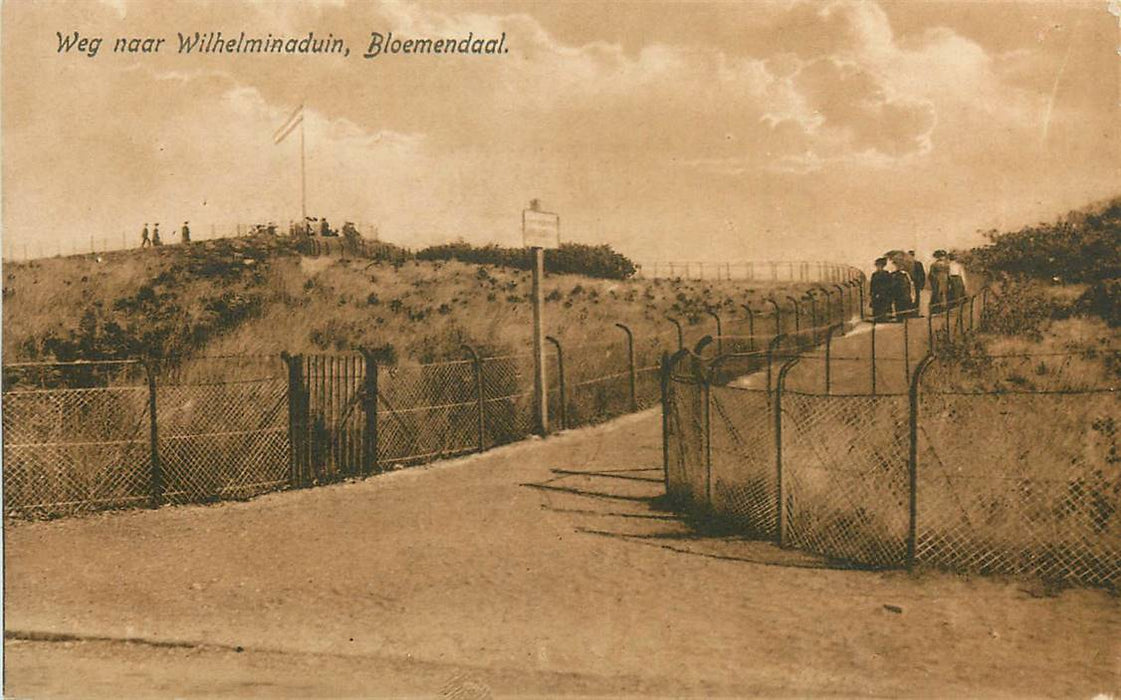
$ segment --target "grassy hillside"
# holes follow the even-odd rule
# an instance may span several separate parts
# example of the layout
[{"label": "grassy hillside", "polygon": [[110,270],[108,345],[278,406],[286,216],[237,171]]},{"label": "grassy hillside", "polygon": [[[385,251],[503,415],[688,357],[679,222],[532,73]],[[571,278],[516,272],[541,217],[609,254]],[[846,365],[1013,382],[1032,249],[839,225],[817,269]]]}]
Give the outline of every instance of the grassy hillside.
[{"label": "grassy hillside", "polygon": [[[3,347],[5,362],[110,358],[140,355],[150,349],[158,355],[336,352],[367,348],[381,349],[387,358],[427,362],[461,356],[460,343],[467,343],[493,354],[523,351],[530,341],[530,272],[500,265],[481,265],[452,260],[397,259],[390,261],[301,256],[287,239],[267,237],[205,241],[189,246],[54,259],[7,265],[4,272]],[[759,309],[763,295],[794,293],[781,287],[748,287],[742,282],[595,279],[571,274],[550,274],[545,283],[547,331],[571,345],[617,338],[616,322],[628,323],[640,337],[662,334],[672,339],[676,331],[664,318],[667,313],[695,324],[693,335],[712,332],[712,321],[703,310],[717,308],[733,332],[743,332],[744,301]]]}]

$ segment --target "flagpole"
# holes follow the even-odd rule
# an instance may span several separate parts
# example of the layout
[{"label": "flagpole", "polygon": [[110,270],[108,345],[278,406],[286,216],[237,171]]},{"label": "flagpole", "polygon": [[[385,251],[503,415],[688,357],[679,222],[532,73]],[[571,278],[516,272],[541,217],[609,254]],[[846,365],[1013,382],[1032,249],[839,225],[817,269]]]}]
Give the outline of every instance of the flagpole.
[{"label": "flagpole", "polygon": [[303,102],[300,109],[301,113],[300,130],[301,131],[300,140],[301,174],[301,197],[302,223],[305,227],[307,223],[306,194],[306,172],[305,139],[305,131],[303,113]]}]

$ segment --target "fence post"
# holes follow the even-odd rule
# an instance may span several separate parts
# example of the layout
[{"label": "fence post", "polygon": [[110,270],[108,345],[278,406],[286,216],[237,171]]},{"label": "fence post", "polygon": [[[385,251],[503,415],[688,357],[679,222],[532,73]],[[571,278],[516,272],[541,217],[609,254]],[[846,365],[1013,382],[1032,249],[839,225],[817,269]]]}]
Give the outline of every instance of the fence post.
[{"label": "fence post", "polygon": [[774,354],[780,341],[786,337],[784,334],[777,335],[769,342],[767,352],[767,389],[768,397],[770,397],[772,389],[772,369]]},{"label": "fence post", "polygon": [[988,308],[988,299],[990,291],[987,286],[982,289],[982,300],[979,321],[978,325],[984,330],[985,315]]},{"label": "fence post", "polygon": [[816,335],[818,323],[816,299],[814,295],[814,288],[806,292],[805,297],[809,299],[811,312],[811,322],[809,338],[810,345],[813,345],[816,341]]},{"label": "fence post", "polygon": [[713,504],[712,497],[712,481],[711,476],[712,468],[711,445],[711,378],[708,371],[698,373],[702,382],[703,394],[703,415],[705,467],[705,478],[706,500],[710,512]]},{"label": "fence post", "polygon": [[749,352],[755,352],[756,348],[755,340],[754,317],[754,313],[749,304],[746,303],[741,305],[746,311],[748,316],[749,344]]},{"label": "fence post", "polygon": [[820,325],[824,327],[830,326],[832,322],[832,314],[833,312],[831,290],[820,286],[816,288],[825,296],[825,303]]},{"label": "fence post", "polygon": [[363,450],[363,471],[368,475],[374,473],[379,467],[378,442],[378,418],[377,414],[379,390],[378,381],[379,366],[375,356],[366,349],[362,349],[365,366],[363,405],[365,424]]},{"label": "fence post", "polygon": [[871,332],[870,336],[871,348],[870,366],[871,370],[871,395],[875,397],[877,388],[876,383],[876,339],[877,319],[873,316],[871,324]]},{"label": "fence post", "polygon": [[477,411],[477,432],[478,448],[480,452],[485,450],[485,407],[482,374],[481,360],[478,354],[474,348],[466,344],[462,344],[461,348],[467,352],[472,360],[475,384]]},{"label": "fence post", "polygon": [[565,431],[568,427],[567,414],[567,398],[565,382],[563,352],[562,347],[558,339],[552,336],[546,336],[545,340],[553,344],[556,349],[557,355],[558,371],[559,409],[559,417],[561,429]]},{"label": "fence post", "polygon": [[840,284],[831,285],[839,291],[839,308],[840,312],[838,321],[842,324],[845,324],[846,320],[845,289],[844,285]]},{"label": "fence post", "polygon": [[615,323],[615,326],[623,330],[627,337],[629,387],[631,412],[637,412],[638,408],[637,400],[636,373],[636,366],[633,334],[630,328],[621,323]]},{"label": "fence post", "polygon": [[158,441],[157,396],[157,388],[155,360],[150,358],[144,362],[147,377],[149,396],[150,461],[150,507],[157,508],[162,504],[164,496],[164,478],[160,459]]},{"label": "fence post", "polygon": [[716,338],[718,355],[723,355],[723,341],[722,324],[721,319],[717,312],[710,308],[705,310],[705,312],[714,318],[716,323],[717,333]]},{"label": "fence post", "polygon": [[927,320],[928,332],[928,354],[933,354],[934,350],[934,339],[933,320],[938,311],[935,309],[932,303],[928,308]]},{"label": "fence post", "polygon": [[975,329],[975,305],[976,295],[972,295],[969,300],[970,311],[969,322],[969,332],[973,333]]},{"label": "fence post", "polygon": [[785,297],[791,302],[794,310],[795,326],[795,334],[797,338],[800,331],[800,314],[801,316],[800,305],[798,299],[792,296]]},{"label": "fence post", "polygon": [[905,377],[905,385],[909,386],[910,380],[909,355],[909,316],[903,316],[903,338],[904,342],[903,349],[903,353]]},{"label": "fence post", "polygon": [[668,434],[670,425],[669,416],[671,399],[670,392],[671,383],[670,379],[672,368],[669,352],[663,351],[660,366],[660,386],[662,414],[662,445],[664,480],[667,496],[670,492],[669,465],[669,439]]},{"label": "fence post", "polygon": [[776,390],[773,419],[774,425],[775,446],[777,539],[780,547],[786,547],[785,504],[784,475],[782,449],[782,418],[781,397],[786,377],[790,369],[801,359],[798,355],[786,361],[780,370]]},{"label": "fence post", "polygon": [[944,328],[947,338],[947,344],[952,341],[950,316],[951,312],[951,305],[948,301],[943,305]]},{"label": "fence post", "polygon": [[909,460],[908,464],[909,478],[909,520],[907,544],[906,563],[908,570],[913,570],[915,561],[917,541],[917,508],[918,504],[917,495],[918,485],[917,481],[918,461],[918,432],[919,390],[923,374],[936,358],[929,353],[917,366],[909,387]]},{"label": "fence post", "polygon": [[299,425],[299,381],[302,373],[298,365],[299,358],[292,356],[286,351],[281,351],[281,357],[288,369],[287,384],[288,420],[289,454],[289,485],[293,487],[298,486],[299,461],[300,456]]},{"label": "fence post", "polygon": [[861,320],[865,320],[865,287],[862,280],[854,280],[857,282],[857,286],[859,290],[859,300],[860,304],[859,315]]},{"label": "fence post", "polygon": [[829,396],[831,385],[831,343],[833,335],[840,328],[843,332],[843,325],[836,324],[829,327],[826,333],[825,346],[825,394]]},{"label": "fence post", "polygon": [[666,315],[666,319],[672,323],[673,323],[677,331],[678,339],[678,350],[684,349],[683,335],[683,331],[681,323],[677,319],[667,316]]},{"label": "fence post", "polygon": [[775,325],[775,333],[776,337],[782,335],[781,322],[781,308],[777,301],[772,297],[767,297],[764,301],[771,303],[774,307]]}]

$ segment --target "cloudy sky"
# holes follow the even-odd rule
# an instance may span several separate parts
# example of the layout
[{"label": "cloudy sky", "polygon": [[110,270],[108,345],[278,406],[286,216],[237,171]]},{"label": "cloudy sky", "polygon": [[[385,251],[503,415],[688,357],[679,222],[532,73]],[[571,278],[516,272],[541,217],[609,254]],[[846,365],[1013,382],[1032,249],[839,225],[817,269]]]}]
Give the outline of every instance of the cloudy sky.
[{"label": "cloudy sky", "polygon": [[[518,245],[521,207],[533,196],[560,213],[566,240],[609,243],[641,259],[839,258],[860,263],[887,247],[915,246],[922,250],[972,243],[978,230],[1033,222],[1121,192],[1121,24],[1107,2],[870,2],[333,2],[95,0],[37,2],[8,0],[2,14],[3,238],[9,249],[87,245],[91,235],[117,244],[155,219],[168,229],[187,218],[203,236],[211,225],[299,217],[298,140],[273,145],[272,133],[301,100],[306,106],[308,213],[378,224],[384,238],[412,246],[453,239]],[[351,56],[179,55],[175,33],[217,31],[228,35],[343,36]],[[506,34],[509,53],[498,56],[361,56],[374,31],[406,38]],[[58,32],[105,38],[97,57],[58,52]],[[116,37],[165,37],[159,55],[113,54]]]}]

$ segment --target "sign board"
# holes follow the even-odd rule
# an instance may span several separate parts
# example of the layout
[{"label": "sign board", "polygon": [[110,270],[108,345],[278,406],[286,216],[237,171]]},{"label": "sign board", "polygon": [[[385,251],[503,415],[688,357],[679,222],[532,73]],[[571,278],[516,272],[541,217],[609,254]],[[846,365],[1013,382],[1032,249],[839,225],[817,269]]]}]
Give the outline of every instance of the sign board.
[{"label": "sign board", "polygon": [[543,248],[554,249],[559,247],[559,215],[555,213],[525,209],[522,216],[524,246],[532,248]]}]

